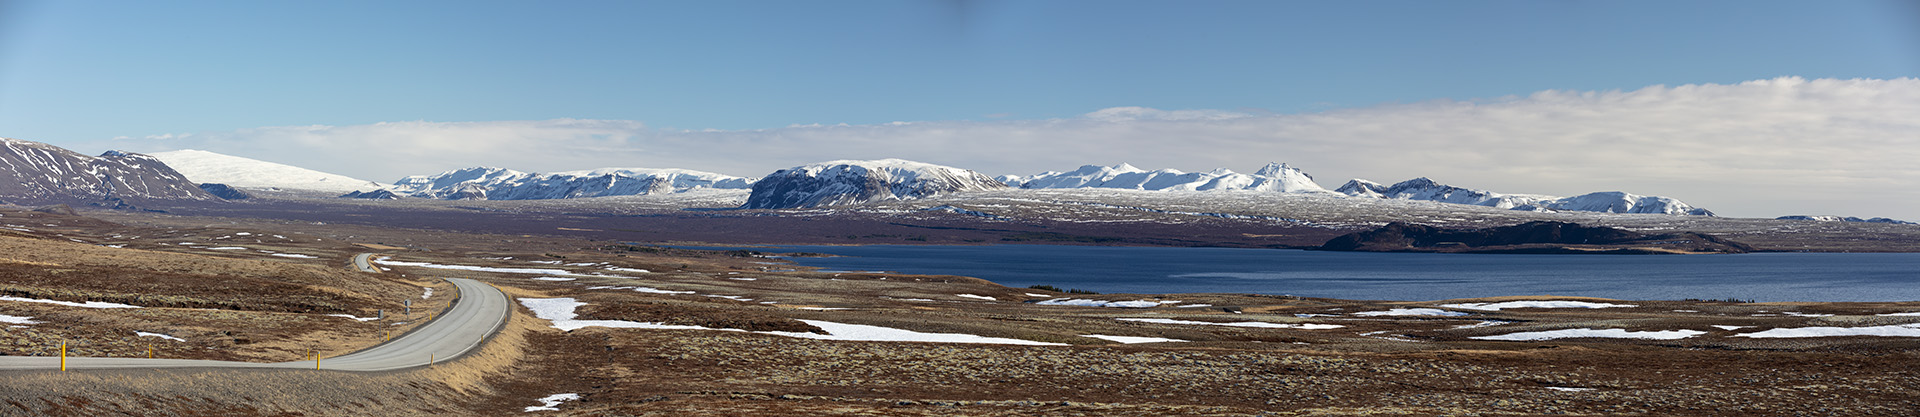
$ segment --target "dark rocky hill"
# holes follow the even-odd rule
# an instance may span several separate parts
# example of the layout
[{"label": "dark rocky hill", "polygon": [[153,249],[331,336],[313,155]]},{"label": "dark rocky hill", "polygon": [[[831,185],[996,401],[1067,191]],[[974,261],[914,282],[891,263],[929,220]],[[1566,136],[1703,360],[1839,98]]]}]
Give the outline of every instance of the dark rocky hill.
[{"label": "dark rocky hill", "polygon": [[955,192],[979,191],[1009,188],[1004,183],[977,172],[958,168],[894,159],[869,161],[834,161],[779,170],[756,182],[748,199],[742,208],[751,209],[800,208],[856,204],[885,200],[908,200]]},{"label": "dark rocky hill", "polygon": [[141,154],[110,151],[98,157],[91,157],[49,144],[0,137],[0,175],[10,176],[10,181],[0,181],[0,202],[17,205],[39,205],[66,204],[116,208],[127,208],[159,202],[219,201],[216,197],[204,191],[180,174],[157,159]]},{"label": "dark rocky hill", "polygon": [[1372,230],[1347,234],[1330,240],[1316,249],[1335,251],[1477,253],[1655,254],[1676,253],[1743,253],[1753,251],[1754,247],[1714,236],[1691,232],[1649,234],[1611,227],[1591,227],[1565,222],[1536,221],[1517,225],[1478,229],[1450,229],[1396,222]]}]

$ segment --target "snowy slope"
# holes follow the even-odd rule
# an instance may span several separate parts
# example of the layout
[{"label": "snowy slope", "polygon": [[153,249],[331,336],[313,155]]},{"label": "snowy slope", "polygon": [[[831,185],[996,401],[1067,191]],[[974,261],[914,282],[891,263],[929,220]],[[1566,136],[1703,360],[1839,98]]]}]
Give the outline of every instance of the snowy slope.
[{"label": "snowy slope", "polygon": [[1533,211],[1581,211],[1590,212],[1713,216],[1712,211],[1693,207],[1676,199],[1658,196],[1641,196],[1623,192],[1599,192],[1570,197],[1523,194],[1505,194],[1440,184],[1423,177],[1386,186],[1367,180],[1353,179],[1336,191],[1354,197],[1411,200],[1485,206],[1506,209]]},{"label": "snowy slope", "polygon": [[1829,216],[1791,215],[1775,218],[1778,220],[1798,220],[1828,222],[1847,222],[1870,223],[1901,224],[1917,224],[1912,222],[1882,217],[1869,218],[1851,217]]},{"label": "snowy slope", "polygon": [[397,181],[393,188],[397,193],[417,197],[445,199],[524,200],[596,197],[684,192],[696,189],[746,189],[752,185],[751,179],[707,172],[679,169],[615,168],[547,173],[529,173],[493,167],[476,167],[427,176],[410,176]]},{"label": "snowy slope", "polygon": [[1253,174],[1242,174],[1223,168],[1205,172],[1188,173],[1172,169],[1147,171],[1125,163],[1112,166],[1087,165],[1073,171],[1065,172],[1051,171],[1028,177],[1002,176],[1002,182],[1028,189],[1071,188],[1103,188],[1149,190],[1203,191],[1213,190],[1240,190],[1286,192],[1327,192],[1302,171],[1280,163],[1271,163]]},{"label": "snowy slope", "polygon": [[0,137],[0,175],[10,176],[10,180],[0,181],[0,202],[23,205],[58,204],[81,204],[108,207],[121,207],[153,201],[214,201],[219,199],[204,191],[163,162],[148,155],[109,151],[98,157],[91,157],[49,144]]},{"label": "snowy slope", "polygon": [[897,159],[863,161],[851,160],[832,161],[779,170],[756,182],[750,196],[742,208],[757,209],[796,208],[856,204],[880,200],[907,200],[954,192],[990,190],[1008,188],[1001,181],[970,170]]},{"label": "snowy slope", "polygon": [[196,183],[216,183],[246,189],[268,189],[273,188],[341,193],[354,191],[380,189],[383,185],[370,181],[287,165],[206,151],[189,149],[155,153],[151,154]]}]

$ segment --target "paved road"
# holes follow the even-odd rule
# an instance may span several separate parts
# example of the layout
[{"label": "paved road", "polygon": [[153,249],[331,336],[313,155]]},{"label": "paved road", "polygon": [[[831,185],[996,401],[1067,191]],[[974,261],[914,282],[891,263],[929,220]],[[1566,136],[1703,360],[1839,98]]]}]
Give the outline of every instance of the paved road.
[{"label": "paved road", "polygon": [[[383,371],[427,365],[430,358],[443,360],[456,357],[476,348],[504,325],[511,306],[506,296],[490,285],[469,279],[448,278],[456,287],[460,296],[453,307],[430,323],[387,343],[362,351],[336,357],[320,359],[320,369],[355,371]],[[194,368],[201,367],[314,369],[315,361],[265,363],[201,360],[126,358],[68,357],[68,369],[149,368]],[[0,356],[0,370],[59,369],[58,356],[40,357]]]},{"label": "paved road", "polygon": [[381,271],[372,265],[370,259],[375,254],[371,253],[362,253],[356,255],[353,259],[353,266],[362,272],[378,273]]}]

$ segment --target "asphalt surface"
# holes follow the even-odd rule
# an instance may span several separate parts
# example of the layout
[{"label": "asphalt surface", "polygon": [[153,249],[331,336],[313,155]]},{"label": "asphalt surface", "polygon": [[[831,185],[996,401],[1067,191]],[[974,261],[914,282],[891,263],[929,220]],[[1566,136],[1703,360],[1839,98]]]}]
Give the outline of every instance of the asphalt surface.
[{"label": "asphalt surface", "polygon": [[[449,278],[458,290],[459,298],[452,307],[429,323],[386,343],[354,353],[319,360],[318,369],[353,371],[384,371],[429,365],[429,360],[442,361],[460,356],[476,348],[504,325],[511,306],[506,296],[490,285],[469,279]],[[182,368],[258,368],[315,369],[315,360],[269,363],[203,360],[125,358],[67,357],[67,369]],[[40,370],[60,368],[60,358],[56,356],[36,357],[0,356],[0,370]],[[357,264],[365,259],[356,256]]]},{"label": "asphalt surface", "polygon": [[356,255],[353,259],[353,264],[355,268],[362,272],[374,273],[378,273],[381,271],[372,265],[370,259],[375,254],[371,253],[362,253]]}]

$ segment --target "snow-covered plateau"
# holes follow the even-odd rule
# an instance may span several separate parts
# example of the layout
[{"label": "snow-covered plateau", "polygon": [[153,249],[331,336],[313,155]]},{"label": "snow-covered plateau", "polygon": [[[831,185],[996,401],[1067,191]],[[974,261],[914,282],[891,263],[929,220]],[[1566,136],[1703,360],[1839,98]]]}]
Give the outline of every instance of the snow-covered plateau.
[{"label": "snow-covered plateau", "polygon": [[187,149],[154,153],[150,154],[194,182],[205,184],[219,184],[246,189],[279,189],[342,193],[383,188],[382,184],[370,181],[288,165],[200,150]]}]

